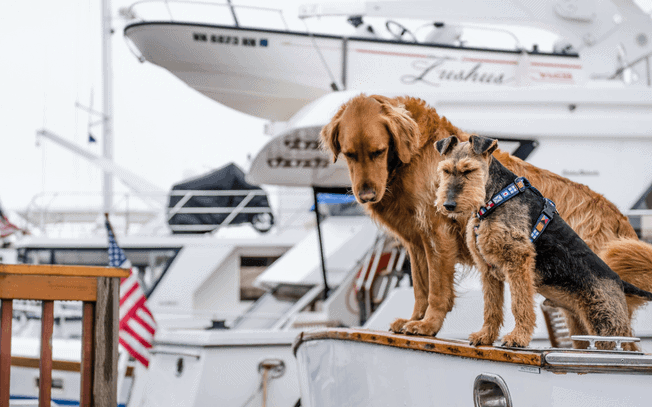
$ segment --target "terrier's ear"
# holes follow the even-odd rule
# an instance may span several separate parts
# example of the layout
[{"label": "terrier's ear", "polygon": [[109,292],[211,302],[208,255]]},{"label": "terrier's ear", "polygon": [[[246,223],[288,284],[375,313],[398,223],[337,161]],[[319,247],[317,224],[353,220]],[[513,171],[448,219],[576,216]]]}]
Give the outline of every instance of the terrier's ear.
[{"label": "terrier's ear", "polygon": [[442,156],[445,155],[450,152],[459,141],[457,137],[455,136],[450,136],[450,137],[440,140],[435,143],[435,146],[437,150]]},{"label": "terrier's ear", "polygon": [[369,96],[381,104],[381,115],[384,121],[385,127],[396,147],[399,159],[404,163],[409,163],[411,159],[418,151],[418,141],[420,137],[420,132],[417,124],[402,104],[394,105],[391,99],[380,95]]},{"label": "terrier's ear", "polygon": [[492,153],[496,149],[498,145],[498,141],[495,139],[488,138],[472,135],[470,138],[470,142],[474,152],[479,155],[488,155]]},{"label": "terrier's ear", "polygon": [[333,155],[333,163],[335,163],[341,151],[339,140],[339,135],[341,118],[348,105],[349,104],[343,104],[338,111],[327,125],[323,127],[320,133],[321,144],[323,149],[329,149]]}]

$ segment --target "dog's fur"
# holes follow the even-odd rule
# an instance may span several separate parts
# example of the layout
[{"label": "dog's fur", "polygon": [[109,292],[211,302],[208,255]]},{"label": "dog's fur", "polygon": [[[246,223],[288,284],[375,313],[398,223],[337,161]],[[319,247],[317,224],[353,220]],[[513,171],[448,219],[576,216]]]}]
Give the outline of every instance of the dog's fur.
[{"label": "dog's fur", "polygon": [[[544,198],[535,190],[528,188],[495,206],[482,220],[476,216],[481,207],[518,178],[490,155],[498,146],[497,140],[474,136],[469,141],[460,144],[455,135],[435,143],[443,158],[438,167],[439,185],[436,204],[442,213],[452,217],[469,219],[466,231],[466,242],[482,278],[484,297],[484,323],[481,330],[469,336],[472,345],[490,345],[496,340],[503,321],[504,282],[511,284],[512,308],[516,324],[514,330],[503,339],[503,346],[524,347],[530,343],[536,322],[534,297],[535,291],[543,295],[549,300],[577,315],[588,333],[603,336],[631,336],[625,293],[642,296],[646,300],[652,299],[652,295],[622,281],[586,244],[557,213],[549,222],[545,230],[534,243],[530,241],[530,235],[544,207]],[[613,343],[598,342],[602,349],[613,348]]]},{"label": "dog's fur", "polygon": [[[439,181],[435,170],[441,158],[432,144],[453,135],[466,142],[470,136],[456,127],[421,100],[409,97],[388,98],[376,95],[370,96],[358,95],[343,105],[321,132],[322,144],[332,152],[334,162],[340,153],[345,153],[355,196],[373,219],[398,236],[410,254],[415,298],[414,310],[409,320],[398,319],[391,324],[391,331],[428,335],[436,334],[454,303],[454,275],[456,263],[472,265],[473,261],[465,243],[464,234],[467,222],[442,215],[433,204]],[[626,217],[610,202],[587,187],[532,165],[497,149],[493,155],[510,170],[521,176],[525,176],[545,195],[556,202],[558,210],[570,225],[622,278],[645,290],[652,290],[652,246],[640,243]],[[585,334],[582,324],[572,315],[567,315],[571,334]],[[628,298],[629,316],[642,302],[637,297]]]}]

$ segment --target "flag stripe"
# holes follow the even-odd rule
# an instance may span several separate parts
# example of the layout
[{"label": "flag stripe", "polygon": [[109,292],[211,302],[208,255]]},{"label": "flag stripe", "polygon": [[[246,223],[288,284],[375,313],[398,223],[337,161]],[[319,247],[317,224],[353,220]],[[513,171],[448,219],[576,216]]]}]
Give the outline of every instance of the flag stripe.
[{"label": "flag stripe", "polygon": [[142,319],[139,314],[141,310],[138,310],[132,319],[137,322],[139,323],[139,325],[153,336],[155,333],[155,327],[151,325],[147,322]]},{"label": "flag stripe", "polygon": [[154,335],[150,332],[144,327],[133,320],[127,326],[132,330],[134,335],[138,335],[141,339],[147,343],[146,345],[150,347],[154,339]]},{"label": "flag stripe", "polygon": [[123,331],[124,332],[128,334],[137,341],[144,347],[149,349],[152,345],[151,344],[151,340],[146,339],[134,330],[132,326],[128,325],[122,327]]},{"label": "flag stripe", "polygon": [[144,345],[136,338],[129,332],[123,330],[120,334],[120,338],[122,338],[124,342],[126,342],[129,346],[140,354],[147,359],[149,359],[149,354],[148,347]]},{"label": "flag stripe", "polygon": [[128,316],[134,313],[136,308],[140,307],[145,300],[144,296],[133,295],[128,297],[126,301],[120,306],[120,315],[119,317],[121,321]]},{"label": "flag stripe", "polygon": [[154,326],[155,324],[155,323],[153,315],[149,309],[150,308],[144,307],[146,308],[141,308],[142,311],[147,314],[147,315],[151,320]]},{"label": "flag stripe", "polygon": [[131,347],[126,341],[121,338],[120,337],[119,343],[124,347],[126,351],[146,367],[148,367],[149,363],[148,357],[143,356],[138,352]]},{"label": "flag stripe", "polygon": [[[122,306],[129,297],[130,296],[138,290],[139,286],[138,284],[131,284],[131,287],[128,287],[129,283],[127,281],[123,286],[121,283],[120,289],[121,293],[120,300],[120,306]],[[122,293],[123,289],[125,291],[123,295]]]},{"label": "flag stripe", "polygon": [[8,236],[12,234],[20,229],[9,221],[6,217],[0,214],[0,237],[3,238]]},{"label": "flag stripe", "polygon": [[146,308],[140,308],[137,312],[138,316],[145,322],[149,324],[151,326],[155,328],[156,324],[150,311]]}]

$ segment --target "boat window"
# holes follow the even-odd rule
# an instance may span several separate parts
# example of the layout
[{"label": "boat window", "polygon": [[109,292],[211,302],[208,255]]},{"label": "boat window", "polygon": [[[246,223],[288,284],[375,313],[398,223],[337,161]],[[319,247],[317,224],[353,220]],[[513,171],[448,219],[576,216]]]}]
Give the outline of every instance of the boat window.
[{"label": "boat window", "polygon": [[240,263],[240,297],[241,301],[253,301],[259,299],[266,291],[253,285],[254,280],[272,264],[279,258],[279,256],[267,257],[248,257],[242,256]]},{"label": "boat window", "polygon": [[639,237],[640,238],[649,242],[652,242],[652,218],[649,214],[652,209],[652,185],[650,185],[646,191],[642,195],[632,207],[632,211],[628,215],[629,220]]},{"label": "boat window", "polygon": [[328,205],[328,212],[330,216],[366,216],[363,207],[354,200],[354,201],[346,203]]},{"label": "boat window", "polygon": [[[363,207],[356,202],[354,195],[343,188],[344,193],[332,192],[322,192],[318,193],[318,200],[320,204],[320,213],[326,210],[329,216],[366,216]],[[310,209],[314,211],[314,206]]]},{"label": "boat window", "polygon": [[[107,248],[18,248],[19,262],[26,264],[84,265],[89,266],[107,266],[109,262]],[[126,256],[132,264],[132,270],[139,278],[145,294],[149,296],[167,270],[179,251],[179,248],[123,248]]]}]

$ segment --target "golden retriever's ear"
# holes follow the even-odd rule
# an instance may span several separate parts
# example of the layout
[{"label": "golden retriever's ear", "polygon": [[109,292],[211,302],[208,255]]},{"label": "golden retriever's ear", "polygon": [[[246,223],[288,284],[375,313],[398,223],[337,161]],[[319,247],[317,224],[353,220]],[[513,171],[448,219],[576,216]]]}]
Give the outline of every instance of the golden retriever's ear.
[{"label": "golden retriever's ear", "polygon": [[470,136],[470,142],[474,152],[479,155],[488,155],[492,153],[497,147],[498,143],[496,139],[487,138],[474,135]]},{"label": "golden retriever's ear", "polygon": [[395,105],[391,104],[391,99],[383,96],[373,95],[372,97],[380,103],[385,121],[385,126],[391,137],[397,150],[399,159],[404,163],[409,163],[412,157],[419,150],[418,141],[420,136],[420,132],[417,124],[410,115],[403,105]]},{"label": "golden retriever's ear", "polygon": [[435,147],[437,150],[442,156],[445,155],[451,151],[455,145],[457,145],[459,141],[457,137],[455,136],[450,136],[450,137],[440,140],[435,143]]},{"label": "golden retriever's ear", "polygon": [[348,105],[349,104],[343,104],[338,111],[327,125],[323,127],[320,133],[322,148],[329,148],[333,155],[333,163],[335,163],[341,151],[341,147],[339,141],[339,128],[342,116]]}]

